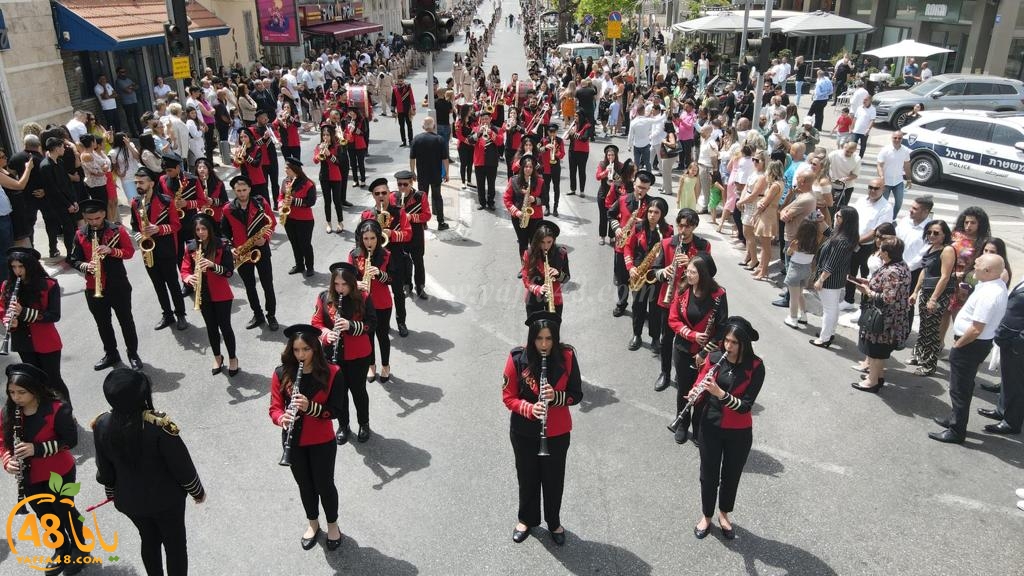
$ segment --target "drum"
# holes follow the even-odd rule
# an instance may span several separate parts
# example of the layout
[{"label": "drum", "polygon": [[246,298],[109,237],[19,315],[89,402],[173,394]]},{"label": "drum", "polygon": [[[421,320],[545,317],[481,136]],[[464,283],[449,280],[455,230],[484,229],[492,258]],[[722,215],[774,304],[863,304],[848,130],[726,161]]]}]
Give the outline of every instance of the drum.
[{"label": "drum", "polygon": [[346,90],[347,106],[362,112],[364,118],[372,119],[372,107],[368,92],[367,87],[363,85],[347,85]]},{"label": "drum", "polygon": [[515,105],[519,110],[525,105],[528,99],[528,92],[535,90],[535,82],[532,80],[518,80],[516,88],[516,96]]}]

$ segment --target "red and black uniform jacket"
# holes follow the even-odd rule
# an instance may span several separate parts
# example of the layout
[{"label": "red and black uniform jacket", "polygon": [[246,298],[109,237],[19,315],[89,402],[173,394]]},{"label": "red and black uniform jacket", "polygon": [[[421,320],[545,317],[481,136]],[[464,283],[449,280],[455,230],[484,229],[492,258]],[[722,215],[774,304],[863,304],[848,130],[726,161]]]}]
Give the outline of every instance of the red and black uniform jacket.
[{"label": "red and black uniform jacket", "polygon": [[232,164],[241,171],[245,176],[249,178],[254,186],[264,185],[268,182],[264,169],[264,165],[269,165],[269,156],[265,150],[265,146],[261,147],[251,147],[243,153],[243,161],[240,165],[235,158]]},{"label": "red and black uniform jacket", "polygon": [[[381,274],[371,279],[369,300],[377,311],[393,308],[393,301],[389,283],[391,279],[388,270],[391,258],[389,250],[378,246],[371,258],[370,265],[377,267]],[[358,279],[362,279],[365,273],[365,258],[361,250],[355,249],[350,251],[348,261],[358,268]]]},{"label": "red and black uniform jacket", "polygon": [[346,123],[346,127],[344,131],[344,139],[348,141],[348,146],[356,150],[366,150],[368,146],[366,135],[368,132],[368,123],[364,118],[357,118]]},{"label": "red and black uniform jacket", "polygon": [[[374,306],[370,299],[364,300],[364,309],[362,314],[355,313],[355,303],[351,297],[341,296],[340,317],[349,320],[349,329],[342,334],[342,350],[338,360],[353,360],[368,357],[372,352],[370,337],[374,332],[377,320]],[[326,358],[330,360],[334,354],[334,345],[327,343],[327,334],[335,329],[335,320],[339,313],[327,290],[323,290],[318,296],[310,324],[315,327],[321,329],[321,340]]]},{"label": "red and black uniform jacket", "polygon": [[[258,149],[259,161],[256,166],[269,166],[270,164],[272,155],[270,150],[273,145],[271,141],[272,126],[268,124],[263,126],[255,125],[249,128],[251,138],[254,144],[253,148]],[[258,153],[253,150],[247,151],[246,163],[248,163],[248,154],[256,155]],[[263,179],[260,183],[266,183],[266,174],[264,174]],[[276,146],[273,153],[276,154]],[[252,183],[256,184],[255,179]],[[245,173],[248,177],[248,172]]]},{"label": "red and black uniform jacket", "polygon": [[271,125],[277,135],[282,147],[301,147],[301,142],[299,132],[299,123],[289,120],[284,122],[279,118],[273,121]]},{"label": "red and black uniform jacket", "polygon": [[[292,182],[291,189],[291,211],[287,220],[302,221],[312,221],[314,218],[312,208],[316,203],[317,197],[317,193],[315,185],[309,178],[297,178]],[[282,184],[278,197],[279,207],[283,204],[285,197],[285,186]]]},{"label": "red and black uniform jacket", "polygon": [[516,152],[520,147],[524,130],[522,126],[518,125],[509,129],[505,123],[500,128],[499,133],[503,141],[506,152]]},{"label": "red and black uniform jacket", "polygon": [[103,227],[98,230],[93,230],[87,225],[80,227],[76,232],[75,241],[69,261],[69,265],[85,274],[87,297],[93,298],[95,283],[95,275],[85,272],[92,257],[92,237],[98,236],[99,245],[108,245],[112,251],[102,259],[101,286],[105,297],[109,297],[108,292],[112,290],[122,294],[129,292],[131,287],[125,270],[124,261],[131,259],[135,251],[127,231],[121,224],[104,221]]},{"label": "red and black uniform jacket", "polygon": [[[525,299],[528,304],[532,302],[546,304],[547,300],[544,294],[545,277],[544,272],[544,262],[542,258],[535,262],[530,262],[530,251],[528,250],[523,253],[522,281],[526,290]],[[570,280],[568,250],[563,246],[553,245],[548,254],[548,265],[559,272],[558,276],[553,279],[552,283],[555,306],[563,304],[562,285]]]},{"label": "red and black uniform jacket", "polygon": [[663,239],[668,238],[672,235],[672,227],[663,221],[659,221],[658,230],[656,231],[649,228],[646,216],[642,220],[638,220],[634,225],[634,232],[624,248],[624,261],[627,271],[639,266],[652,248]]},{"label": "red and black uniform jacket", "polygon": [[[408,215],[404,208],[393,202],[398,192],[391,192],[389,198],[389,205],[385,208],[392,216],[391,228],[383,230],[388,237],[389,241],[389,250],[393,250],[397,248],[403,249],[405,244],[411,240],[412,234],[412,230]],[[361,216],[361,220],[372,219],[376,220],[378,214],[375,209],[364,210]]]},{"label": "red and black uniform jacket", "polygon": [[492,125],[490,135],[490,141],[478,137],[478,131],[474,130],[467,138],[468,143],[473,146],[473,163],[474,167],[497,167],[501,158],[501,150],[504,143],[503,134]]},{"label": "red and black uniform jacket", "polygon": [[[332,400],[332,392],[335,388],[344,389],[339,366],[329,365],[328,381],[320,384],[319,388],[314,394],[307,394],[315,387],[312,374],[303,374],[299,384],[300,392],[309,399],[309,405],[305,412],[300,412],[301,430],[296,430],[299,436],[297,445],[301,447],[317,445],[336,441],[332,420],[336,412]],[[292,393],[290,384],[286,389],[282,389],[283,367],[279,366],[275,370],[272,378],[269,414],[273,423],[280,427],[280,422],[290,403]],[[295,375],[291,374],[293,384]]]},{"label": "red and black uniform jacket", "polygon": [[[608,200],[608,196],[603,196],[607,193],[611,186],[608,182],[609,176],[614,177],[614,174],[621,171],[622,167],[622,162],[616,162],[611,165],[607,165],[607,160],[601,160],[598,165],[595,176],[596,180],[600,182],[599,187],[598,198],[605,197],[606,203],[606,209],[611,207]],[[621,192],[621,187],[616,187],[620,190],[617,190]]]},{"label": "red and black uniform jacket", "polygon": [[455,137],[458,143],[459,148],[468,150],[474,148],[474,144],[469,141],[469,137],[475,132],[475,123],[471,122],[464,122],[461,120],[457,120],[455,126]]},{"label": "red and black uniform jacket", "polygon": [[395,110],[397,114],[408,114],[415,106],[415,98],[411,86],[407,84],[392,87],[391,103],[391,107]]},{"label": "red and black uniform jacket", "polygon": [[697,354],[704,347],[696,342],[697,335],[707,332],[708,326],[714,316],[714,323],[711,334],[711,341],[719,341],[718,334],[723,332],[722,328],[724,321],[728,316],[728,308],[725,290],[719,287],[707,299],[699,300],[693,296],[692,287],[688,287],[683,290],[673,299],[669,309],[669,326],[673,333],[680,337],[675,339],[675,346],[691,354]]},{"label": "red and black uniform jacket", "polygon": [[322,161],[320,160],[319,145],[313,152],[313,162],[320,165],[320,176],[321,181],[335,182],[340,182],[344,180],[348,167],[347,155],[343,147],[339,145],[329,146],[326,158]]},{"label": "red and black uniform jacket", "polygon": [[[751,410],[764,382],[765,370],[762,360],[755,356],[743,364],[733,365],[727,360],[723,362],[715,378],[716,384],[727,394],[722,400],[705,393],[697,403],[698,409],[702,405],[706,405],[702,411],[702,425],[712,425],[724,429],[752,429]],[[713,366],[721,357],[724,351],[717,351],[711,353],[699,372],[694,384],[702,381]]]},{"label": "red and black uniform jacket", "polygon": [[211,185],[210,181],[205,182],[199,181],[200,194],[206,197],[209,204],[213,211],[213,217],[216,223],[222,222],[224,208],[229,202],[223,182],[218,179]]},{"label": "red and black uniform jacket", "polygon": [[[23,282],[17,296],[22,309],[21,313],[18,317],[18,325],[11,330],[12,349],[17,352],[28,351],[40,354],[55,352],[62,349],[62,342],[55,324],[61,319],[61,296],[59,284],[54,278],[43,278],[44,289],[34,294],[28,294],[34,289]],[[0,294],[4,295],[0,300],[0,319],[5,317],[10,299],[7,295],[8,290],[12,288],[11,280],[6,280],[0,287]]]},{"label": "red and black uniform jacket", "polygon": [[[30,467],[26,485],[45,483],[49,481],[51,472],[63,476],[69,473],[75,466],[75,461],[70,451],[78,443],[78,428],[73,416],[70,404],[57,400],[40,403],[35,414],[24,416],[24,429],[22,433],[22,442],[33,443],[34,455],[26,460]],[[3,436],[3,430],[0,428],[0,457],[5,467],[13,457],[13,453],[8,451]]]},{"label": "red and black uniform jacket", "polygon": [[[233,258],[229,248],[218,240],[210,242],[203,250],[207,259],[213,262],[214,266],[203,271],[202,288],[202,302],[215,302],[230,301],[234,298],[232,289],[227,279],[231,277],[234,271]],[[195,267],[194,256],[193,252],[185,251],[180,267],[180,276],[183,282],[187,282],[194,274]]]},{"label": "red and black uniform jacket", "polygon": [[[524,349],[516,346],[511,352],[504,367],[502,397],[505,405],[511,413],[511,429],[514,433],[531,437],[539,437],[541,429],[541,421],[533,416],[533,405],[538,401],[540,385],[540,373],[534,373],[528,362]],[[564,344],[558,362],[548,361],[548,383],[554,391],[554,398],[549,404],[547,420],[547,437],[555,437],[569,433],[572,428],[572,420],[568,407],[579,403],[583,396],[580,372],[574,349]]]},{"label": "red and black uniform jacket", "polygon": [[553,167],[561,168],[560,161],[565,155],[565,145],[564,140],[556,135],[554,143],[555,161],[551,162],[552,151],[543,148],[552,141],[546,137],[541,140],[540,148],[536,157],[538,166],[542,168],[543,173],[546,175],[550,174]]},{"label": "red and black uniform jacket", "polygon": [[[638,199],[635,194],[624,194],[619,196],[617,200],[608,209],[608,228],[609,235],[614,236],[618,230],[624,228],[633,214],[640,208],[640,213],[635,221],[639,222],[646,218],[646,212],[649,201],[649,197],[645,195],[643,198]],[[624,252],[617,246],[615,246],[615,252]]]},{"label": "red and black uniform jacket", "polygon": [[149,198],[141,194],[131,201],[131,225],[136,241],[140,241],[142,237],[142,231],[140,215],[145,211],[147,222],[158,227],[157,233],[151,237],[155,243],[153,253],[154,259],[172,259],[177,260],[178,250],[178,233],[181,229],[181,223],[177,211],[173,206],[173,198],[163,194],[154,189]]},{"label": "red and black uniform jacket", "polygon": [[199,209],[207,204],[207,198],[197,180],[194,176],[183,173],[179,179],[172,179],[165,175],[161,176],[157,184],[157,189],[165,196],[169,197],[173,200],[180,188],[182,198],[185,202],[184,210],[186,217],[195,215]]},{"label": "red and black uniform jacket", "polygon": [[584,136],[589,134],[592,126],[589,122],[585,122],[582,126],[578,126],[575,130],[576,137],[570,139],[570,146],[571,151],[575,152],[590,153],[590,140]]},{"label": "red and black uniform jacket", "polygon": [[[243,207],[238,199],[233,200],[225,209],[222,225],[222,233],[234,248],[242,246],[249,238],[255,236],[269,223],[272,228],[263,236],[267,242],[263,247],[269,253],[269,241],[272,236],[277,223],[275,214],[265,199],[261,195],[250,196],[248,203]],[[263,257],[269,255],[264,253]]]},{"label": "red and black uniform jacket", "polygon": [[677,268],[675,275],[667,275],[668,267],[672,265],[677,250],[681,249],[691,259],[700,253],[711,254],[711,243],[700,236],[693,235],[689,243],[683,244],[680,236],[676,235],[662,240],[662,253],[655,261],[652,267],[656,272],[663,283],[659,291],[657,301],[659,305],[667,309],[669,304],[664,304],[666,293],[677,282],[681,284],[683,280],[681,276],[685,271]]},{"label": "red and black uniform jacket", "polygon": [[[524,199],[524,194],[522,189],[526,187],[521,175],[517,175],[509,180],[503,195],[503,203],[513,221],[515,226],[518,226],[519,219],[522,214],[522,207]],[[543,187],[543,182],[541,178],[534,178],[533,186],[529,193],[535,198],[531,205],[534,209],[530,220],[539,220],[543,218],[543,212],[541,200],[541,196]]]}]

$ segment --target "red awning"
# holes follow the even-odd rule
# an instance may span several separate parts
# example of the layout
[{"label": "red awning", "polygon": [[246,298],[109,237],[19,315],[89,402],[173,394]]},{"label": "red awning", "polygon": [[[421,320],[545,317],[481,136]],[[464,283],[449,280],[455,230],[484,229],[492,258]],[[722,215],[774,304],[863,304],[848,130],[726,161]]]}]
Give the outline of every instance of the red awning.
[{"label": "red awning", "polygon": [[336,21],[323,23],[305,27],[302,29],[304,33],[315,35],[333,36],[337,39],[341,39],[351,37],[382,31],[383,25],[368,22],[364,20],[346,20],[344,21]]}]

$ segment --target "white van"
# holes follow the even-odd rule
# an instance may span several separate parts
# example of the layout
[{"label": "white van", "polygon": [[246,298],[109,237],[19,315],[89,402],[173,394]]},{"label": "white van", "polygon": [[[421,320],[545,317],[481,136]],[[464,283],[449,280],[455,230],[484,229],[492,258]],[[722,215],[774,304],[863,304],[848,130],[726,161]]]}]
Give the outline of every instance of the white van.
[{"label": "white van", "polygon": [[604,49],[601,45],[590,43],[566,43],[558,46],[557,50],[561,58],[566,59],[573,60],[576,56],[580,56],[585,63],[588,57],[592,57],[595,61],[604,56]]}]

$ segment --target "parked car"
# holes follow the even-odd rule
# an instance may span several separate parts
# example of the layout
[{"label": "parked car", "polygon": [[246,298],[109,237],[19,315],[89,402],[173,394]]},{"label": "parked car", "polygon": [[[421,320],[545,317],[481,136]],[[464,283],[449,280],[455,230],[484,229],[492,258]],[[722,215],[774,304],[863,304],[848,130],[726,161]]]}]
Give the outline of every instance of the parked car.
[{"label": "parked car", "polygon": [[903,129],[903,144],[911,149],[911,176],[914,183],[928,185],[945,178],[1017,191],[1024,192],[1024,112],[943,111],[921,112],[921,118]]},{"label": "parked car", "polygon": [[907,123],[907,115],[915,104],[921,104],[924,110],[988,110],[1000,112],[1024,110],[1024,83],[1018,80],[988,75],[954,74],[942,74],[931,78],[908,89],[885,91],[876,94],[873,99],[876,107],[876,123],[888,123],[897,130]]}]

